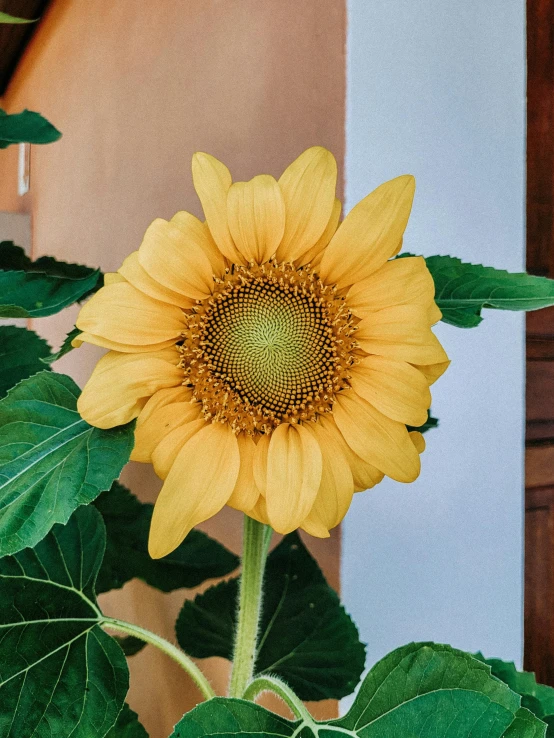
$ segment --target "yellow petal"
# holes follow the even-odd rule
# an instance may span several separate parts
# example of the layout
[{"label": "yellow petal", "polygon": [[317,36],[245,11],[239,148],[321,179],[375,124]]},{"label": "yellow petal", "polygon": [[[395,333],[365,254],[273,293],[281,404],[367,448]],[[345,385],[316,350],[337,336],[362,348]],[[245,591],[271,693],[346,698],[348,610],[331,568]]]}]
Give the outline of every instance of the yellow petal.
[{"label": "yellow petal", "polygon": [[[114,344],[149,347],[149,351],[153,345],[177,340],[184,329],[185,323],[182,310],[176,306],[152,299],[126,282],[120,282],[101,288],[81,309],[76,322],[77,327],[83,332],[97,337],[98,341],[97,345],[107,345],[99,342],[103,339]],[[80,336],[81,340],[90,340]]]},{"label": "yellow petal", "polygon": [[424,375],[408,363],[373,355],[365,358],[351,368],[350,384],[355,392],[385,415],[400,422],[417,427],[426,422],[431,400],[429,385]]},{"label": "yellow petal", "polygon": [[[304,426],[314,435],[322,451],[322,473],[320,486],[312,508],[302,527],[311,534],[320,537],[328,537],[328,531],[338,525],[344,517],[351,503],[354,491],[354,485],[352,473],[347,459],[340,445],[336,443],[333,434],[319,421],[315,423],[308,423]],[[322,535],[324,529],[327,535]]]},{"label": "yellow petal", "polygon": [[237,438],[240,456],[240,465],[239,474],[232,494],[228,501],[229,506],[247,513],[255,506],[260,496],[260,493],[255,483],[253,471],[254,457],[256,445],[251,437],[245,434],[240,434]]},{"label": "yellow petal", "polygon": [[146,420],[137,427],[135,433],[135,450],[131,460],[150,462],[152,458],[152,454],[165,437],[175,429],[197,420],[201,417],[201,404],[194,402],[175,402],[159,408]]},{"label": "yellow petal", "polygon": [[347,295],[347,304],[351,311],[359,318],[369,317],[374,313],[388,307],[397,305],[414,304],[425,306],[434,304],[435,287],[434,282],[423,257],[408,257],[387,262],[367,278],[356,282],[350,288]]},{"label": "yellow petal", "polygon": [[198,244],[208,258],[213,272],[217,277],[221,277],[224,273],[227,265],[223,256],[216,244],[206,223],[203,223],[194,216],[186,211],[179,211],[171,218],[170,222],[180,228],[188,239],[192,231],[194,234],[194,242]]},{"label": "yellow petal", "polygon": [[347,286],[366,278],[382,266],[397,250],[407,224],[411,209],[415,188],[415,179],[410,175],[404,175],[383,184],[356,205],[345,218],[324,253],[319,271],[320,275],[325,282],[336,284],[339,288]]},{"label": "yellow petal", "polygon": [[333,208],[330,219],[322,235],[316,243],[297,260],[296,266],[301,266],[310,263],[313,268],[317,269],[320,263],[324,251],[337,229],[339,222],[342,206],[341,201],[335,197]]},{"label": "yellow petal", "polygon": [[153,221],[146,231],[138,253],[138,259],[140,264],[152,278],[167,288],[192,299],[206,299],[213,290],[213,270],[209,260],[200,242],[204,240],[203,224],[191,215],[191,219],[186,230],[182,222],[179,226],[159,218]]},{"label": "yellow petal", "polygon": [[268,435],[262,435],[257,442],[253,460],[253,472],[255,483],[261,495],[265,497],[267,484],[267,461],[270,438]]},{"label": "yellow petal", "polygon": [[349,461],[354,481],[354,492],[356,493],[365,491],[372,488],[381,482],[385,475],[374,466],[365,461],[351,450],[352,456],[349,456]]},{"label": "yellow petal", "polygon": [[425,439],[421,433],[417,431],[413,431],[409,433],[410,438],[416,449],[419,454],[423,453],[425,451],[426,445]]},{"label": "yellow petal", "polygon": [[237,439],[228,425],[216,423],[206,425],[189,439],[176,457],[155,505],[152,518],[149,540],[149,551],[151,556],[156,559],[167,555],[179,545],[194,526],[216,514],[227,502],[235,485],[239,473],[240,459]]},{"label": "yellow petal", "polygon": [[[123,354],[111,351],[100,359],[77,402],[77,407],[82,417],[93,426],[106,429],[124,424],[137,417],[149,398],[160,389],[175,386],[182,382],[182,370],[177,366],[179,355],[175,349],[166,349],[165,352],[134,354]],[[174,361],[168,360],[170,354],[174,354]]]},{"label": "yellow petal", "polygon": [[227,211],[229,228],[235,244],[245,261],[260,264],[267,261],[275,254],[283,236],[285,225],[285,205],[279,185],[274,178],[268,175],[258,175],[248,182],[237,182],[231,185],[227,199]]},{"label": "yellow petal", "polygon": [[383,472],[388,476],[400,482],[413,482],[419,474],[420,468],[419,455],[410,439],[405,425],[385,416],[350,389],[338,393],[333,408],[333,414],[338,427],[348,444],[357,455]]},{"label": "yellow petal", "polygon": [[429,385],[431,385],[438,379],[439,379],[449,366],[451,362],[450,361],[446,361],[441,363],[426,365],[414,365],[426,378]]},{"label": "yellow petal", "polygon": [[315,500],[321,482],[322,466],[322,454],[317,440],[304,426],[284,423],[278,426],[271,435],[267,459],[267,478],[266,495],[267,513],[272,526],[277,532],[285,534],[297,528],[307,516]]},{"label": "yellow petal", "polygon": [[117,283],[117,282],[121,282],[126,281],[124,277],[120,274],[116,272],[112,273],[105,273],[103,282],[104,286]]},{"label": "yellow petal", "polygon": [[183,308],[188,309],[195,305],[195,300],[184,295],[173,291],[165,287],[148,274],[139,262],[138,251],[135,251],[126,258],[119,270],[119,274],[121,275],[138,290],[155,299],[164,302]]},{"label": "yellow petal", "polygon": [[146,463],[151,462],[153,452],[164,437],[177,427],[184,425],[200,417],[202,407],[199,403],[191,402],[191,389],[180,387],[157,391],[148,401],[139,415],[135,429],[135,444],[130,460]]},{"label": "yellow petal", "polygon": [[193,183],[201,203],[209,228],[214,240],[222,254],[233,263],[243,264],[244,260],[241,256],[234,243],[229,228],[227,218],[227,196],[233,179],[227,167],[211,155],[201,152],[196,152],[192,160],[192,169]]},{"label": "yellow petal", "polygon": [[432,326],[439,322],[442,318],[442,313],[433,299],[429,305],[429,321]]},{"label": "yellow petal", "polygon": [[318,242],[329,223],[334,208],[337,173],[336,161],[331,153],[322,147],[312,147],[303,152],[285,171],[279,180],[284,199],[286,216],[285,229],[282,241],[277,252],[278,261],[295,261]]},{"label": "yellow petal", "polygon": [[300,528],[313,537],[322,538],[329,538],[330,536],[329,530],[325,524],[324,520],[319,517],[313,507],[311,513],[301,524]]},{"label": "yellow petal", "polygon": [[256,504],[247,514],[252,518],[266,525],[270,525],[267,513],[267,508],[266,501],[264,497],[260,495]]},{"label": "yellow petal", "polygon": [[85,332],[81,332],[77,337],[72,340],[72,347],[79,348],[83,343],[87,343],[121,353],[145,353],[160,350],[175,345],[176,339],[175,338],[158,343],[142,346],[120,343],[116,341],[112,341],[101,336]]},{"label": "yellow petal", "polygon": [[356,339],[363,350],[370,354],[376,354],[390,358],[415,364],[420,364],[424,365],[447,362],[448,358],[440,343],[429,327],[428,313],[425,307],[414,305],[401,305],[382,310],[360,321],[356,335]]},{"label": "yellow petal", "polygon": [[160,390],[152,396],[143,409],[137,421],[137,428],[142,424],[146,423],[151,417],[154,412],[166,406],[174,403],[191,402],[192,398],[192,388],[181,384],[178,386]]},{"label": "yellow petal", "polygon": [[165,479],[168,475],[172,467],[174,462],[181,450],[192,436],[199,432],[206,425],[206,421],[202,418],[197,418],[181,425],[178,425],[168,432],[160,441],[152,452],[151,457],[155,472],[161,479]]},{"label": "yellow petal", "polygon": [[333,443],[340,447],[349,464],[353,478],[354,486],[354,492],[360,492],[371,488],[380,483],[384,477],[384,473],[358,456],[348,445],[344,437],[337,426],[335,421],[331,414],[319,417],[318,422],[324,425],[333,439]]}]

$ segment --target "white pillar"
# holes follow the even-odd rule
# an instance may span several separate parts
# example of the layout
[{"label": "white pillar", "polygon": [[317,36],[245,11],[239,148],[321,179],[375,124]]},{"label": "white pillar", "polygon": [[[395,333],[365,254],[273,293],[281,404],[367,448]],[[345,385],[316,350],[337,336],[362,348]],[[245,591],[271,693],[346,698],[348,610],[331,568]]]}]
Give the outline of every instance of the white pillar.
[{"label": "white pillar", "polygon": [[[520,314],[486,311],[482,326],[467,331],[440,324],[437,332],[452,360],[452,367],[433,389],[433,413],[440,418],[441,427],[428,433],[420,480],[408,486],[388,481],[356,498],[343,526],[342,597],[368,645],[368,666],[389,651],[412,640],[430,640],[521,662],[522,645],[523,469],[524,437],[524,322]],[[415,202],[403,249],[418,254],[448,253],[467,260],[520,271],[524,263],[525,4],[523,0],[470,0],[462,3],[439,0],[348,0],[346,197],[347,209],[381,182],[404,173],[414,173],[417,183]]]}]

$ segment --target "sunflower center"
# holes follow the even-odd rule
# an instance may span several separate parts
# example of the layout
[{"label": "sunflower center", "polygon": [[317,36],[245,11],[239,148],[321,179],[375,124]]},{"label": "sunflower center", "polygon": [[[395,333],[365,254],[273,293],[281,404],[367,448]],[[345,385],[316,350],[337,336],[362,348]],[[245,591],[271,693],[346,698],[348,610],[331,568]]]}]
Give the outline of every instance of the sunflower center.
[{"label": "sunflower center", "polygon": [[213,297],[199,304],[189,316],[189,327],[181,347],[182,363],[197,400],[202,402],[206,418],[230,423],[236,431],[268,433],[280,423],[314,419],[321,413],[330,410],[334,394],[347,385],[348,369],[352,362],[353,341],[351,319],[342,299],[337,298],[333,289],[322,284],[308,268],[296,270],[293,266],[271,263],[256,267],[236,267],[217,284]]}]

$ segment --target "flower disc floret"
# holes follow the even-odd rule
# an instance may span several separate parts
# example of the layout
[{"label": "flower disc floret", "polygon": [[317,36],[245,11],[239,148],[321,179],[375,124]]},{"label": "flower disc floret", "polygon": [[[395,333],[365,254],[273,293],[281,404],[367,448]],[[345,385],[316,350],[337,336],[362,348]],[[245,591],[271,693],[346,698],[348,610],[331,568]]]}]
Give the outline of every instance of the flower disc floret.
[{"label": "flower disc floret", "polygon": [[187,326],[180,349],[181,363],[195,400],[201,403],[205,420],[229,423],[236,433],[243,431],[250,435],[269,433],[282,422],[315,421],[319,415],[331,411],[335,394],[348,386],[349,369],[355,362],[355,348],[353,316],[346,306],[344,297],[338,297],[335,288],[324,284],[308,266],[298,269],[292,264],[281,264],[274,261],[260,265],[236,266],[218,280],[213,294],[208,300],[199,302],[187,316]]}]

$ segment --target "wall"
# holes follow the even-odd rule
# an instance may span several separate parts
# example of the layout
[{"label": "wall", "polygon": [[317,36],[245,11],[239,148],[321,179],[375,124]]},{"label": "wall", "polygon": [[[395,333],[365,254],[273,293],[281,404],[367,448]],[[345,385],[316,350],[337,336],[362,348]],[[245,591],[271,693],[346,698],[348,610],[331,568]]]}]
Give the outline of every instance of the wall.
[{"label": "wall", "polygon": [[[32,150],[31,193],[17,198],[17,147],[0,152],[0,209],[32,213],[33,251],[114,269],[139,242],[146,225],[156,216],[168,217],[183,207],[199,212],[190,177],[190,155],[201,148],[225,159],[238,179],[264,170],[276,174],[304,148],[317,142],[332,149],[342,165],[344,133],[345,8],[340,0],[161,0],[151,5],[125,0],[54,0],[4,100],[10,111],[27,106],[45,113],[65,133],[60,143]],[[463,331],[442,325],[437,329],[454,363],[434,391],[434,408],[442,427],[430,433],[420,481],[407,487],[390,482],[357,497],[343,528],[342,594],[368,645],[368,664],[410,639],[430,639],[519,661],[521,650],[522,577],[523,327],[521,316],[489,313],[480,329]],[[346,178],[348,208],[383,180],[407,171],[417,175],[418,189],[405,248],[424,254],[451,252],[470,260],[518,270],[523,263],[524,101],[524,0],[453,3],[429,0],[349,0]],[[172,724],[198,698],[186,678],[150,647],[133,659],[130,700],[154,738],[168,735]],[[105,599],[103,606],[172,638],[172,625],[185,593],[162,596],[135,582]],[[332,582],[338,586],[339,538],[311,543]],[[59,367],[84,383],[97,354],[90,346],[68,356]],[[144,499],[153,499],[158,483],[146,466],[130,466],[126,481]],[[240,518],[221,514],[207,528],[237,550],[240,538]],[[70,311],[35,324],[56,346],[74,322]],[[224,662],[213,660],[211,674],[219,691],[226,683]]]},{"label": "wall", "polygon": [[[410,487],[387,481],[371,492],[358,496],[343,526],[342,596],[368,644],[368,666],[393,648],[413,640],[432,640],[521,662],[522,643],[522,568],[524,383],[522,315],[488,311],[480,328],[465,331],[442,324],[436,329],[453,362],[449,372],[435,385],[433,411],[440,419],[440,428],[429,433],[421,478]],[[417,177],[417,193],[404,244],[405,250],[421,254],[450,253],[471,261],[521,271],[524,259],[524,118],[525,105],[524,0],[450,3],[439,0],[348,0],[346,199],[348,208],[381,182],[408,171]]]},{"label": "wall", "polygon": [[[10,112],[27,107],[43,112],[64,133],[60,143],[32,149],[30,194],[17,197],[17,146],[0,153],[0,210],[31,212],[34,256],[48,254],[113,270],[139,245],[145,228],[156,216],[167,218],[181,208],[200,213],[189,170],[192,152],[202,149],[224,159],[237,179],[246,179],[261,171],[279,175],[288,163],[309,145],[320,144],[333,150],[342,169],[344,138],[344,53],[345,31],[344,3],[333,0],[265,0],[159,0],[154,3],[138,3],[134,0],[54,0],[15,76],[4,101]],[[131,660],[130,705],[139,712],[152,738],[166,737],[183,713],[197,702],[198,694],[176,665],[149,647]],[[164,596],[135,581],[120,591],[103,598],[104,609],[174,639],[173,625],[186,592]],[[71,374],[82,385],[99,354],[93,347],[83,348],[59,362],[57,369]],[[143,500],[153,500],[160,485],[148,466],[130,465],[124,478]],[[241,517],[226,511],[203,528],[239,550]],[[329,541],[311,543],[333,585],[338,586],[339,534]],[[75,311],[34,322],[36,327],[56,346],[74,323]],[[221,694],[227,681],[226,663],[213,659],[210,677]],[[334,703],[323,703],[316,708],[321,716],[335,713]]]}]

